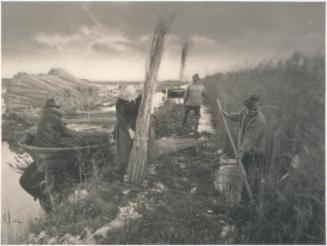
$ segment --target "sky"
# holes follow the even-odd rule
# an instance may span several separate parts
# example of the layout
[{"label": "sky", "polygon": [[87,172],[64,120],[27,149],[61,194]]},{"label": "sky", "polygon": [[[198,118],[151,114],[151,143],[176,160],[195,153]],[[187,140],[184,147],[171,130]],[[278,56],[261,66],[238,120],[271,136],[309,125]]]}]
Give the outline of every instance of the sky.
[{"label": "sky", "polygon": [[313,3],[300,2],[296,3],[232,2],[28,2],[2,2],[1,14],[2,58],[2,78],[9,78],[19,72],[38,73],[47,73],[50,68],[60,67],[77,77],[93,80],[145,80],[145,65],[150,49],[153,31],[160,17],[172,14],[176,15],[168,34],[159,72],[159,79],[179,79],[181,47],[186,42],[190,43],[186,60],[185,79],[190,79],[191,75],[197,72],[203,77],[218,72],[230,71],[248,65],[255,64],[263,60],[285,58],[297,51],[309,55],[325,54],[325,7],[323,2]]}]

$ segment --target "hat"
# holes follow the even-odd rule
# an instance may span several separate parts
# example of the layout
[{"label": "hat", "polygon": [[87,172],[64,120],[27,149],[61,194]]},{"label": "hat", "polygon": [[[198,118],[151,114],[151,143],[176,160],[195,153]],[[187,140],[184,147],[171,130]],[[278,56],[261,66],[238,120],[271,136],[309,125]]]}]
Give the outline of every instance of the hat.
[{"label": "hat", "polygon": [[194,81],[200,80],[199,74],[197,73],[193,75],[192,78]]},{"label": "hat", "polygon": [[258,95],[253,95],[249,96],[244,102],[244,104],[246,107],[250,107],[254,105],[254,103],[260,101],[260,96]]},{"label": "hat", "polygon": [[121,93],[119,96],[119,98],[124,99],[122,100],[132,101],[136,99],[139,95],[139,94],[133,85],[128,85]]},{"label": "hat", "polygon": [[52,98],[48,99],[47,98],[44,108],[60,108],[60,106],[56,104],[55,100]]}]

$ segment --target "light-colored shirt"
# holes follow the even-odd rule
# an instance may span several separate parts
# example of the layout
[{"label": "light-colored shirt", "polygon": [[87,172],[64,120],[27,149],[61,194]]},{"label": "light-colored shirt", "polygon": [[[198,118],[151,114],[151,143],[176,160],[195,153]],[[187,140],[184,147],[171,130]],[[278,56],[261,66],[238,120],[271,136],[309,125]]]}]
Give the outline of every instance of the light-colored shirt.
[{"label": "light-colored shirt", "polygon": [[184,104],[187,106],[191,106],[193,107],[202,105],[203,97],[205,93],[205,89],[202,83],[196,82],[194,83],[193,83],[187,87],[184,98]]}]

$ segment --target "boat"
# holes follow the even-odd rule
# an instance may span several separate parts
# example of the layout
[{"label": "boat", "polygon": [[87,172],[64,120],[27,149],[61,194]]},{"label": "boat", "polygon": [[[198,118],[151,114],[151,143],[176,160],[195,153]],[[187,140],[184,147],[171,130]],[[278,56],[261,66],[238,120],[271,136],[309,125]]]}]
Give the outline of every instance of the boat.
[{"label": "boat", "polygon": [[183,88],[171,88],[167,90],[168,99],[169,98],[183,98],[185,93],[185,89]]},{"label": "boat", "polygon": [[31,156],[35,163],[39,172],[44,172],[50,168],[55,168],[55,165],[59,165],[62,160],[71,160],[80,161],[83,154],[87,153],[91,150],[95,150],[103,147],[103,144],[98,143],[85,146],[63,147],[41,147],[33,145],[35,137],[33,134],[28,134],[23,141],[22,141],[17,144],[22,148]]}]

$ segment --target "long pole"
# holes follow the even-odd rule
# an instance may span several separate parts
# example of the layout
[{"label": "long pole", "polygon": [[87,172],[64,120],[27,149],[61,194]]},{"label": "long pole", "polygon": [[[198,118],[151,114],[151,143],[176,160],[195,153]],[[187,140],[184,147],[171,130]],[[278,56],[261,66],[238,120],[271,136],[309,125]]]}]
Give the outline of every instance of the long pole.
[{"label": "long pole", "polygon": [[224,115],[221,113],[223,110],[220,100],[217,97],[216,103],[217,101],[218,108],[222,117],[225,128],[226,131],[233,149],[235,157],[236,157],[238,165],[239,165],[241,172],[245,181],[245,185],[249,196],[250,198],[251,203],[253,203],[253,197],[252,192],[249,185],[246,172],[245,171],[243,164],[240,159],[239,157],[239,153],[238,152],[231,134],[229,126],[227,121]]}]

